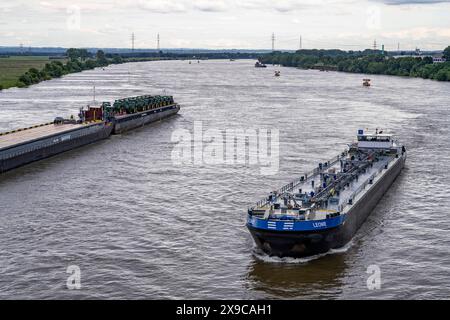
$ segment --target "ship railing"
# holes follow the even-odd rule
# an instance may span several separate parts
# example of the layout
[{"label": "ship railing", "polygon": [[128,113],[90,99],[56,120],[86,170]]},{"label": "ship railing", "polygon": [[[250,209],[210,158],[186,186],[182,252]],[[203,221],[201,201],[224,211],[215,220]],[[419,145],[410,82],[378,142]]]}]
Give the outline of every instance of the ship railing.
[{"label": "ship railing", "polygon": [[[288,184],[275,191],[278,194],[282,194],[286,192],[290,192],[294,190],[297,186],[306,182],[321,172],[321,171],[317,166],[316,168],[304,174],[298,178],[294,180]],[[327,161],[327,166],[322,169],[326,169],[331,167],[338,162],[344,157],[345,157],[346,153],[343,155],[339,155],[332,158]],[[264,198],[257,202],[256,203],[256,207],[263,207],[269,203],[268,198]]]},{"label": "ship railing", "polygon": [[55,123],[53,122],[49,122],[47,123],[46,123],[35,125],[28,127],[24,128],[20,128],[12,130],[5,132],[0,132],[0,136],[8,135],[11,134],[15,133],[32,129],[40,127],[47,126]]},{"label": "ship railing", "polygon": [[381,168],[380,168],[364,181],[364,183],[359,186],[355,191],[340,204],[338,208],[339,212],[342,212],[344,208],[348,205],[354,204],[353,203],[353,201],[356,197],[359,194],[368,186],[366,185],[372,184],[374,180],[385,168],[383,165]]}]

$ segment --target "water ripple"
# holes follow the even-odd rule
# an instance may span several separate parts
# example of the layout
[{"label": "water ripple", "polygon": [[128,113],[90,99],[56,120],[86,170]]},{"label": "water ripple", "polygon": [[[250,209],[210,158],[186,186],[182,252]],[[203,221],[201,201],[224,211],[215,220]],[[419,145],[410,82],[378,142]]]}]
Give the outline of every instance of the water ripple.
[{"label": "water ripple", "polygon": [[[419,79],[373,76],[371,89],[361,87],[361,75],[282,68],[282,77],[274,78],[272,66],[264,70],[254,69],[252,61],[207,61],[190,65],[185,60],[126,64],[74,74],[26,88],[3,90],[0,94],[0,131],[48,121],[59,115],[77,114],[79,106],[91,103],[94,82],[98,101],[110,100],[131,95],[171,93],[182,106],[180,114],[165,121],[33,164],[3,175],[0,182],[0,239],[2,246],[0,265],[0,298],[76,299],[149,298],[284,298],[288,299],[397,298],[403,299],[448,298],[450,285],[449,223],[447,209],[450,205],[447,183],[450,179],[449,110],[449,84]],[[273,259],[254,252],[254,244],[245,227],[246,208],[261,197],[340,151],[353,139],[356,128],[377,127],[392,130],[406,143],[409,153],[406,167],[347,248],[309,259]],[[193,130],[193,121],[202,120],[204,129],[278,128],[280,132],[280,169],[276,175],[262,176],[257,166],[235,165],[174,165],[171,160],[172,132],[178,129]],[[380,266],[382,281],[381,290],[367,290],[367,266],[374,264]],[[81,271],[82,290],[67,290],[67,265],[78,265]]]}]

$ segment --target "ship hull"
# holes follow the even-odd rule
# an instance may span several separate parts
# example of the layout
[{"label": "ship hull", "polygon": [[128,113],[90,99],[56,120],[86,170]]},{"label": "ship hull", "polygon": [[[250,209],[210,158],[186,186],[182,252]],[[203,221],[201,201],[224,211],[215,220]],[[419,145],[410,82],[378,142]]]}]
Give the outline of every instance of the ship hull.
[{"label": "ship hull", "polygon": [[346,214],[344,222],[339,226],[329,229],[313,231],[278,231],[255,228],[247,224],[247,226],[258,248],[267,254],[271,256],[300,258],[325,253],[332,249],[340,248],[349,242],[376,206],[379,201],[395,180],[400,173],[404,166],[406,158],[406,152],[383,176],[367,193],[352,206]]},{"label": "ship hull", "polygon": [[131,130],[144,126],[148,124],[162,119],[176,114],[180,109],[179,105],[173,105],[155,109],[141,112],[133,114],[127,116],[117,117],[114,122],[114,134],[120,134],[125,132]]},{"label": "ship hull", "polygon": [[48,137],[43,138],[37,141],[23,144],[6,151],[2,151],[2,153],[17,154],[14,156],[9,156],[0,158],[0,173],[2,173],[27,164],[47,158],[100,140],[108,138],[111,134],[114,126],[110,123],[100,123],[98,124]]}]

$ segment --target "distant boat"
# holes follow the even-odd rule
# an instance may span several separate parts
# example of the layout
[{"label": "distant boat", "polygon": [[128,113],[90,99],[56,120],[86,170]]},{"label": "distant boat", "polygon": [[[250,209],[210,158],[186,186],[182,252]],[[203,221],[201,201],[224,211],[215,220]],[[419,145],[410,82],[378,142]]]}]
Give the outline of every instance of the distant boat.
[{"label": "distant boat", "polygon": [[189,64],[191,64],[191,61],[189,61]]},{"label": "distant boat", "polygon": [[234,61],[236,60],[231,58],[230,61]]},{"label": "distant boat", "polygon": [[370,81],[372,80],[370,79],[363,79],[363,86],[367,87],[371,86]]},{"label": "distant boat", "polygon": [[255,67],[258,68],[266,68],[267,66],[259,61],[258,60],[255,64]]}]

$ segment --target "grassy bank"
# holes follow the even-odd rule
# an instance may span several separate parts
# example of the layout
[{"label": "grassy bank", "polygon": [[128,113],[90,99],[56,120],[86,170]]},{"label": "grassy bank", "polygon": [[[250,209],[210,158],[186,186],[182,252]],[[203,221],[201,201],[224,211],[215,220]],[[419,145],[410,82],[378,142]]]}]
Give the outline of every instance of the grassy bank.
[{"label": "grassy bank", "polygon": [[106,56],[103,51],[99,50],[96,55],[89,54],[86,49],[69,49],[66,54],[67,58],[55,58],[36,56],[17,56],[0,58],[0,76],[1,74],[0,90],[12,87],[25,87],[55,78],[58,78],[68,74],[79,72],[86,70],[91,70],[97,67],[104,67],[113,64],[119,64],[125,62],[120,56],[116,55]]},{"label": "grassy bank", "polygon": [[137,57],[123,58],[118,55],[106,55],[100,50],[95,56],[91,56],[84,50],[72,49],[68,51],[68,57],[54,58],[47,56],[20,56],[0,57],[0,90],[15,87],[26,87],[43,81],[61,77],[68,74],[89,70],[99,67],[104,67],[113,64],[119,64],[129,62],[154,61],[159,60],[170,60],[173,58],[161,57]]},{"label": "grassy bank", "polygon": [[65,62],[65,58],[57,59],[51,59],[47,56],[13,56],[11,57],[0,57],[0,88],[4,89],[16,86],[20,76],[22,75],[30,69],[33,68],[40,70],[40,69],[44,68],[45,64],[55,61]]}]

